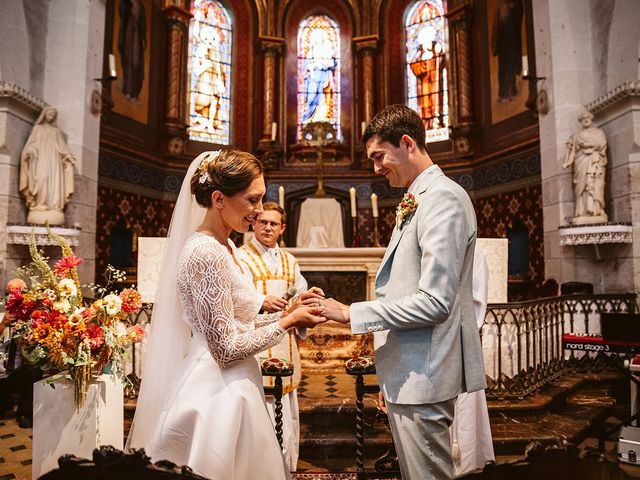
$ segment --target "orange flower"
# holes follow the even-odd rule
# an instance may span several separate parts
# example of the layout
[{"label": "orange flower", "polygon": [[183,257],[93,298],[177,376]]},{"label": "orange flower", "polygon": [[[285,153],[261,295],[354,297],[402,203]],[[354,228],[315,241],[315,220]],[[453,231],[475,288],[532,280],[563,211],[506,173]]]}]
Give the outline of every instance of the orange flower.
[{"label": "orange flower", "polygon": [[7,283],[6,287],[6,291],[11,294],[12,293],[18,293],[23,291],[23,289],[27,289],[27,285],[26,284],[23,280],[18,278],[14,278]]},{"label": "orange flower", "polygon": [[67,276],[75,268],[80,265],[84,260],[80,258],[73,255],[62,257],[55,265],[54,270],[55,274],[59,277]]},{"label": "orange flower", "polygon": [[136,343],[142,341],[143,338],[145,333],[144,328],[139,325],[134,325],[128,329],[127,336],[130,342],[132,343]]},{"label": "orange flower", "polygon": [[40,343],[44,343],[48,337],[52,334],[53,330],[50,324],[46,322],[42,322],[38,321],[36,324],[34,321],[33,332],[33,336],[36,341]]},{"label": "orange flower", "polygon": [[122,306],[121,308],[125,313],[130,314],[137,312],[141,308],[142,304],[141,295],[137,290],[128,288],[122,291],[119,296],[122,301]]}]

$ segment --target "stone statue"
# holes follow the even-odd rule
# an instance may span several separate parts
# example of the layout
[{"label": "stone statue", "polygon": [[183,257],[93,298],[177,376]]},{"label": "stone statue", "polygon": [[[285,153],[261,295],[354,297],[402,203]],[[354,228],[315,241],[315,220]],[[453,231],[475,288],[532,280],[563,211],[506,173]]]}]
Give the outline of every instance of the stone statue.
[{"label": "stone statue", "polygon": [[570,223],[578,225],[601,223],[607,222],[608,218],[605,212],[605,171],[607,163],[606,151],[607,143],[603,130],[592,125],[593,115],[587,111],[583,111],[578,118],[582,128],[571,135],[566,144],[567,148],[563,168],[573,167],[573,179],[575,198],[575,216]]},{"label": "stone statue", "polygon": [[22,151],[19,189],[25,198],[29,211],[27,219],[28,224],[37,224],[64,225],[64,209],[74,191],[74,170],[75,158],[71,153],[61,131],[56,123],[57,111],[54,107],[45,107],[38,118]]}]

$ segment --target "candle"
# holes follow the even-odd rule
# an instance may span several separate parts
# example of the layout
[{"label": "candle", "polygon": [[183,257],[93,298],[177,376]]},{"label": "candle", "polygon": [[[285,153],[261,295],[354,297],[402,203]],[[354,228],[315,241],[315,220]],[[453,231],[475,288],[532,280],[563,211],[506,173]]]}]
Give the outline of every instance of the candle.
[{"label": "candle", "polygon": [[109,77],[114,78],[116,78],[116,68],[115,57],[113,54],[109,54]]},{"label": "candle", "polygon": [[372,212],[373,218],[378,218],[379,214],[378,215],[378,210],[377,195],[374,193],[372,193],[371,198]]},{"label": "candle", "polygon": [[349,190],[350,197],[351,217],[354,218],[357,216],[356,205],[356,191],[354,187],[351,187]]},{"label": "candle", "polygon": [[528,57],[525,55],[526,56],[522,56],[522,74],[521,72],[522,77],[525,77],[529,75]]},{"label": "candle", "polygon": [[366,124],[367,125],[365,121],[362,121],[361,124],[361,135],[365,135],[364,134],[366,128]]},{"label": "candle", "polygon": [[278,202],[280,207],[284,210],[285,208],[285,190],[283,186],[281,184],[278,189],[278,196],[279,200]]},{"label": "candle", "polygon": [[277,131],[277,122],[272,122],[271,129],[271,141],[275,142],[276,141]]}]

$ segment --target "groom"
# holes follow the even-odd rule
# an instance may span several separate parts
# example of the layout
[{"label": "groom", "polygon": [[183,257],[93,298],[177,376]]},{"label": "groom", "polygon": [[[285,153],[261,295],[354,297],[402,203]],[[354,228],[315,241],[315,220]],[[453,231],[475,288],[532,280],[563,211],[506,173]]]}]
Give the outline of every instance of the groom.
[{"label": "groom", "polygon": [[485,377],[479,335],[475,320],[472,292],[472,275],[476,233],[476,221],[473,206],[465,190],[444,175],[438,166],[434,165],[426,151],[424,125],[417,113],[403,105],[392,105],[379,112],[365,130],[363,138],[368,156],[373,162],[376,173],[384,175],[393,187],[409,187],[396,214],[396,226],[376,277],[376,299],[347,306],[333,300],[324,300],[325,317],[345,323],[350,321],[353,334],[381,331],[376,336],[376,365],[377,375],[388,411],[391,428],[399,459],[403,479],[447,479],[453,476],[449,427],[453,420],[455,400],[459,393],[475,391],[485,387]]}]

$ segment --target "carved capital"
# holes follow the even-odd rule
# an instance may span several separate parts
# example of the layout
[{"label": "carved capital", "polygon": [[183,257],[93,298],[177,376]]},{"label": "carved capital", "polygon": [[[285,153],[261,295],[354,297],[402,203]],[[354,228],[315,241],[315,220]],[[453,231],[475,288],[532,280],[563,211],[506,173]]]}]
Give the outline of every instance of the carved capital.
[{"label": "carved capital", "polygon": [[279,37],[261,36],[259,39],[261,50],[267,55],[275,55],[282,52],[284,45],[284,38]]},{"label": "carved capital", "polygon": [[378,35],[365,35],[367,36],[355,37],[353,38],[353,42],[356,48],[356,51],[365,55],[371,55],[376,52],[379,43],[379,39]]},{"label": "carved capital", "polygon": [[187,28],[192,17],[188,9],[185,5],[185,0],[165,0],[162,10],[166,20],[171,23],[178,23]]},{"label": "carved capital", "polygon": [[449,9],[447,16],[449,23],[457,27],[467,28],[471,27],[472,14],[473,10],[473,0],[463,1],[458,5],[454,7]]}]

